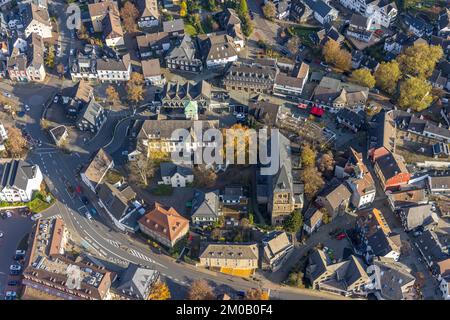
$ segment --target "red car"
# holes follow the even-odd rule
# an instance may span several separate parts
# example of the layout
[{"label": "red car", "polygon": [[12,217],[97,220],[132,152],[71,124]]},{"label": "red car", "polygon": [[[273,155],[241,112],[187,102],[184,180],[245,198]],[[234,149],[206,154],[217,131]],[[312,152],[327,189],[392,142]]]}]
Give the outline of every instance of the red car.
[{"label": "red car", "polygon": [[341,240],[345,238],[346,238],[346,234],[345,233],[341,233],[337,235],[336,238],[337,240]]}]

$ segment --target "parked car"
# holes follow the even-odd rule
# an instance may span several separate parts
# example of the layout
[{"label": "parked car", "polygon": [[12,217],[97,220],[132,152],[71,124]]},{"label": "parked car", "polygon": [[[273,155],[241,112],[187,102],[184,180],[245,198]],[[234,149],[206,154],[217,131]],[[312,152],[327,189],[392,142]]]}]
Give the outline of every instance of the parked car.
[{"label": "parked car", "polygon": [[91,214],[88,212],[87,211],[85,215],[87,219],[91,220],[92,218]]},{"label": "parked car", "polygon": [[82,196],[81,199],[81,200],[84,205],[88,205],[89,203],[89,201],[87,197],[86,196]]},{"label": "parked car", "polygon": [[90,211],[94,216],[95,214],[96,216],[97,212],[95,208],[91,208]]},{"label": "parked car", "polygon": [[15,286],[19,284],[19,281],[15,280],[12,280],[8,282],[8,286]]},{"label": "parked car", "polygon": [[26,104],[25,106],[24,104],[24,109],[26,112],[30,111],[30,106]]},{"label": "parked car", "polygon": [[10,267],[10,271],[20,271],[22,267],[19,265],[11,265]]},{"label": "parked car", "polygon": [[41,218],[42,218],[42,214],[38,213],[36,214],[34,214],[31,218],[31,220],[35,221]]},{"label": "parked car", "polygon": [[0,232],[0,238],[2,238],[4,234],[2,233],[4,232]]},{"label": "parked car", "polygon": [[59,96],[56,95],[54,98],[53,102],[56,103],[58,103],[59,99]]},{"label": "parked car", "polygon": [[6,211],[5,214],[7,218],[13,217],[12,216],[12,212],[10,211]]},{"label": "parked car", "polygon": [[341,240],[345,238],[346,238],[346,234],[345,233],[341,233],[336,236],[336,240]]}]

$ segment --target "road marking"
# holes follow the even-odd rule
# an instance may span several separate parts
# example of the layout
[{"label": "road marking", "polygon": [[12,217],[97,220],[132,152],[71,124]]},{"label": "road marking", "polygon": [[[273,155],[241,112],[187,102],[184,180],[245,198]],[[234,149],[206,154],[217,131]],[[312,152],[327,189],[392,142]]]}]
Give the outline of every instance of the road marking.
[{"label": "road marking", "polygon": [[116,247],[120,248],[120,243],[116,241],[110,239],[106,239],[107,242]]},{"label": "road marking", "polygon": [[129,253],[136,257],[137,257],[148,262],[150,262],[154,263],[154,261],[150,258],[136,250],[132,249],[129,249]]}]

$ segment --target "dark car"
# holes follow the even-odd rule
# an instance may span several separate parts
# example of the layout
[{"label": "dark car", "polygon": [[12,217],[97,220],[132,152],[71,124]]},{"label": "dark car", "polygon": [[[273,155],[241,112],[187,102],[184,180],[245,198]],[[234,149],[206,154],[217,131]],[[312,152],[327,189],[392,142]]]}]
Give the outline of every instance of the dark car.
[{"label": "dark car", "polygon": [[84,205],[88,205],[89,204],[89,200],[88,199],[86,196],[82,196],[81,198],[81,202],[82,201]]},{"label": "dark car", "polygon": [[15,280],[10,281],[8,282],[8,286],[15,286],[19,284],[19,281]]}]

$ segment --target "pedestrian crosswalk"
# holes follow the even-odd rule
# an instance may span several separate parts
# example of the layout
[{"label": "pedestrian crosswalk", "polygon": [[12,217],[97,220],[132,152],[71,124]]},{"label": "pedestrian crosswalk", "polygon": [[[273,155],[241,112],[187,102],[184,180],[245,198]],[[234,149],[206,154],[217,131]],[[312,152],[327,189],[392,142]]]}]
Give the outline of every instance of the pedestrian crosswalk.
[{"label": "pedestrian crosswalk", "polygon": [[114,246],[118,248],[120,247],[120,243],[116,241],[110,239],[106,239],[107,242]]},{"label": "pedestrian crosswalk", "polygon": [[146,256],[138,251],[137,251],[133,249],[129,249],[129,253],[134,256],[143,260],[150,262],[155,262],[152,259]]}]

